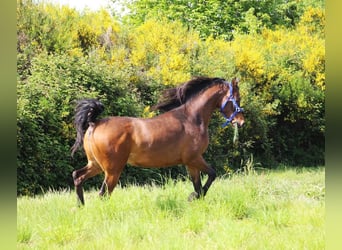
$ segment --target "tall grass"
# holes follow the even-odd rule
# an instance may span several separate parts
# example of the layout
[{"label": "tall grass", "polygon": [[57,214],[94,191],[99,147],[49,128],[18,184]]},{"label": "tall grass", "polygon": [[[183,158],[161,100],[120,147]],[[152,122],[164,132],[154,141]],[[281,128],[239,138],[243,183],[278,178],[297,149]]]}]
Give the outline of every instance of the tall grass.
[{"label": "tall grass", "polygon": [[312,170],[304,169],[299,171],[295,169],[248,174],[250,175],[237,174],[228,179],[217,179],[205,198],[189,203],[186,198],[192,191],[192,184],[188,181],[169,181],[163,186],[133,186],[116,188],[111,197],[107,199],[100,199],[95,191],[85,192],[86,206],[80,208],[76,206],[76,197],[74,191],[49,192],[44,195],[35,197],[21,197],[17,199],[17,249],[24,249],[217,249],[325,249],[325,234],[324,225],[325,211],[325,195],[324,168]]}]

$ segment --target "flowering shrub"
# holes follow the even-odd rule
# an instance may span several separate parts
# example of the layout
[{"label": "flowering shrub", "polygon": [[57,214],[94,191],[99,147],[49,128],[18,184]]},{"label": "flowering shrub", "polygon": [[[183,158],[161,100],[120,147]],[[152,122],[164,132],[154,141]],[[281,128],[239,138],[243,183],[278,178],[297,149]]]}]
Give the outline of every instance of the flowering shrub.
[{"label": "flowering shrub", "polygon": [[175,84],[186,81],[191,77],[190,72],[190,59],[193,52],[199,42],[199,37],[194,33],[188,32],[177,22],[170,23],[165,21],[160,21],[150,20],[138,27],[132,32],[130,41],[131,51],[130,57],[131,63],[136,69],[146,75],[146,77],[166,85]]}]

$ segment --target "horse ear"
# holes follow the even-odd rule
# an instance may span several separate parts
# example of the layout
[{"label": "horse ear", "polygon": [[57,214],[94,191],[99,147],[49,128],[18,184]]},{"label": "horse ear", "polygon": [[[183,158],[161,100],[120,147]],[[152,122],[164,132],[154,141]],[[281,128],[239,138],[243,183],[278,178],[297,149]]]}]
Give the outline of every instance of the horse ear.
[{"label": "horse ear", "polygon": [[239,81],[235,76],[232,80],[232,84],[234,87],[238,85]]}]

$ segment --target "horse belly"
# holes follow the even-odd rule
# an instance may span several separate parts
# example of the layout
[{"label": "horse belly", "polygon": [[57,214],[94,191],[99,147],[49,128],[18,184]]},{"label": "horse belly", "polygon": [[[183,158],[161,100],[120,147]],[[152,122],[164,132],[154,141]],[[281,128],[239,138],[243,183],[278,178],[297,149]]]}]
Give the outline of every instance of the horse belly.
[{"label": "horse belly", "polygon": [[149,151],[143,151],[141,152],[131,152],[128,159],[128,163],[134,166],[140,167],[144,167],[157,168],[166,167],[174,165],[181,163],[181,159],[179,155],[173,153],[173,154],[166,153],[157,151],[153,152]]},{"label": "horse belly", "polygon": [[179,164],[181,161],[180,153],[174,148],[168,147],[152,148],[146,149],[141,148],[133,151],[130,154],[128,161],[128,163],[134,166],[141,167],[149,167],[151,168],[166,167]]},{"label": "horse belly", "polygon": [[137,119],[134,120],[134,127],[132,135],[132,145],[128,161],[128,163],[135,166],[148,167],[164,167],[174,165],[181,163],[181,145],[183,144],[184,134],[183,126],[180,121],[167,116],[162,119],[147,119],[149,120]]}]

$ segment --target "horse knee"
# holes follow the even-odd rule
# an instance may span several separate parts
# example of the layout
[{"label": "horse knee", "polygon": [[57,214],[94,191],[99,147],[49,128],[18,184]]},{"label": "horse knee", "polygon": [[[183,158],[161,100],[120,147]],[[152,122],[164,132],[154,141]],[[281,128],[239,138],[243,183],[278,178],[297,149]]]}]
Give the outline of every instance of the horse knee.
[{"label": "horse knee", "polygon": [[212,181],[211,182],[215,180],[217,176],[216,171],[214,168],[210,167],[209,167],[203,172],[206,173],[208,176],[208,180]]},{"label": "horse knee", "polygon": [[212,181],[216,179],[217,175],[215,168],[214,170],[212,167],[208,173],[209,178],[213,179],[212,180]]},{"label": "horse knee", "polygon": [[208,179],[203,188],[203,192],[205,196],[207,192],[213,182],[216,178],[217,175],[215,169],[211,168],[209,168],[207,172],[208,176]]}]

